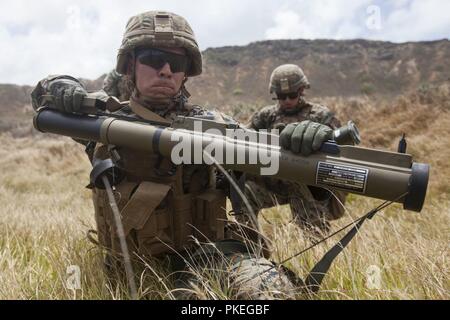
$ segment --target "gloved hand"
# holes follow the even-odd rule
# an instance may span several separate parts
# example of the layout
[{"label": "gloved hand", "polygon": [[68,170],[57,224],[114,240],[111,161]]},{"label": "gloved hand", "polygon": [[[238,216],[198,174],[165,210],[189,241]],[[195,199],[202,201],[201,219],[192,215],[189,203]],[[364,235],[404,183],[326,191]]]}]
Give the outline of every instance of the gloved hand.
[{"label": "gloved hand", "polygon": [[81,84],[74,78],[67,76],[61,76],[59,77],[47,78],[39,82],[31,94],[32,98],[33,106],[36,109],[44,105],[52,107],[64,112],[80,112],[84,96],[87,96],[87,92]]},{"label": "gloved hand", "polygon": [[304,156],[308,156],[314,151],[319,150],[322,144],[328,140],[331,140],[333,135],[333,130],[328,126],[308,120],[297,123],[292,123],[286,126],[286,128],[280,133],[280,143],[282,148],[289,150],[295,153],[300,153]]}]

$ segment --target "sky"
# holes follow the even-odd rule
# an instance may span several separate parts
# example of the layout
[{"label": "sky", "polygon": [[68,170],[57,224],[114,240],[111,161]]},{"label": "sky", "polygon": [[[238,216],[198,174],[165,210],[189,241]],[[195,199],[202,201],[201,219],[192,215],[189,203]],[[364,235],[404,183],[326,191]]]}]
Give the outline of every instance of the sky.
[{"label": "sky", "polygon": [[245,45],[252,42],[273,39],[350,39],[359,38],[399,42],[450,39],[450,0],[313,0],[197,0],[193,1],[173,0],[75,0],[0,0],[0,83],[9,83],[33,85],[49,74],[68,74],[78,77],[94,79],[114,67],[116,56],[128,17],[135,14],[151,10],[165,10],[174,12],[185,17],[193,28],[201,49],[231,45]]}]

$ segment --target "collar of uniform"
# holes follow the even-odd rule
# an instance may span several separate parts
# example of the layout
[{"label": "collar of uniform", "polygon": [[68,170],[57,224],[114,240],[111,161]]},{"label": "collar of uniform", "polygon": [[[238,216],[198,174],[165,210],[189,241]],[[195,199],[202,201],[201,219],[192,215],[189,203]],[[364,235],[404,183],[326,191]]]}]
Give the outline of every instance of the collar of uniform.
[{"label": "collar of uniform", "polygon": [[137,115],[142,118],[146,120],[159,122],[166,123],[169,125],[172,123],[168,120],[160,116],[154,112],[143,106],[139,103],[133,98],[132,99],[131,97],[129,106],[132,111]]},{"label": "collar of uniform", "polygon": [[286,109],[282,108],[278,103],[278,113],[281,115],[294,115],[300,112],[301,110],[300,104],[291,109]]}]

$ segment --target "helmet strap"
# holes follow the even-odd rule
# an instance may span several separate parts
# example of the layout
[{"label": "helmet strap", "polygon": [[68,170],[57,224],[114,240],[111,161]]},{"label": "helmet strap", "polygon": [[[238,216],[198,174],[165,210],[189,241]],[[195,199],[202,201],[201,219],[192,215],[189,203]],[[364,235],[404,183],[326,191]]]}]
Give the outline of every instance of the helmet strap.
[{"label": "helmet strap", "polygon": [[183,80],[179,93],[174,97],[172,99],[177,108],[177,110],[183,110],[184,108],[185,103],[187,103],[188,99],[191,95],[187,89],[185,85],[185,84],[188,80],[188,78],[186,76]]},{"label": "helmet strap", "polygon": [[133,51],[129,53],[129,56],[127,68],[126,83],[128,91],[129,92],[130,92],[132,97],[134,97],[139,98],[140,94],[137,88],[136,83],[135,75],[136,65],[136,61],[134,51]]},{"label": "helmet strap", "polygon": [[181,91],[182,93],[185,97],[187,100],[191,95],[189,91],[188,91],[185,85],[188,80],[188,77],[185,77],[183,80],[182,86],[181,87]]}]

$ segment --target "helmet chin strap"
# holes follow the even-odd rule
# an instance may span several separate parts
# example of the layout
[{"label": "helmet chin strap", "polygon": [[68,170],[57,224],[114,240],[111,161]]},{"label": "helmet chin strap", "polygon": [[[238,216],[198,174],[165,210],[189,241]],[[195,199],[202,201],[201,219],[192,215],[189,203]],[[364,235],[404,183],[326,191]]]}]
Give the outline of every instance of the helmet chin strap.
[{"label": "helmet chin strap", "polygon": [[185,85],[185,84],[188,80],[188,77],[185,77],[183,80],[182,85],[180,91],[181,89],[181,94],[187,99],[191,96],[190,92],[187,89]]}]

